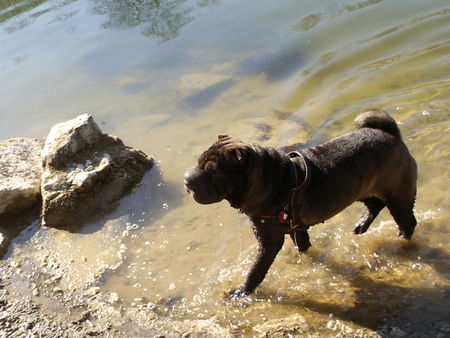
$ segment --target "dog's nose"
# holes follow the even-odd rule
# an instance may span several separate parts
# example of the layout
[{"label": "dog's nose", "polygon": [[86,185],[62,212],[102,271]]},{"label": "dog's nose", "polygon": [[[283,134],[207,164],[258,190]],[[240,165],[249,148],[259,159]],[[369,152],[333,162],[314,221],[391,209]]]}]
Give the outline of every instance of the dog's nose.
[{"label": "dog's nose", "polygon": [[186,170],[184,174],[184,183],[187,184],[190,180],[191,182],[193,178],[198,175],[196,170],[195,167],[194,167]]}]

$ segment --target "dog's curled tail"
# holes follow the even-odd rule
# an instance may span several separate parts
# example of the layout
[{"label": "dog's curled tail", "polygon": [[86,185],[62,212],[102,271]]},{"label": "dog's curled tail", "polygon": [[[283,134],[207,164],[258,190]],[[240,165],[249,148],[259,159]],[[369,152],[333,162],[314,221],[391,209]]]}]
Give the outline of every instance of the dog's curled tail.
[{"label": "dog's curled tail", "polygon": [[354,122],[357,128],[372,128],[379,129],[391,134],[391,135],[401,137],[400,131],[394,119],[390,116],[384,111],[375,109],[373,109],[360,114],[355,118]]}]

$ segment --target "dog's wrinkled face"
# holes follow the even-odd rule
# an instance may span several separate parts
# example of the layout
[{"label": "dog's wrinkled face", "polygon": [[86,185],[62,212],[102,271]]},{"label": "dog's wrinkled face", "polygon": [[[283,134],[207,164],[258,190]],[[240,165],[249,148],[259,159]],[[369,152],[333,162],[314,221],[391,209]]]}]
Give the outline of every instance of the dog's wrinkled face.
[{"label": "dog's wrinkled face", "polygon": [[197,166],[189,169],[184,173],[185,185],[188,191],[192,194],[195,201],[201,204],[210,204],[219,202],[224,199],[229,200],[232,205],[238,203],[236,200],[237,196],[242,196],[242,192],[245,188],[246,178],[245,170],[246,162],[243,157],[248,157],[251,153],[251,147],[239,140],[226,135],[219,135],[218,140],[206,151],[200,156]]}]

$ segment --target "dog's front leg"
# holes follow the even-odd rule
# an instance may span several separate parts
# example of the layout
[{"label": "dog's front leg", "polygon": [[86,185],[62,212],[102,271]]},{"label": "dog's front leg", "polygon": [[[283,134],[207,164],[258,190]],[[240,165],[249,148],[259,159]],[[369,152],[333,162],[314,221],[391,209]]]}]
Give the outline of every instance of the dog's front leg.
[{"label": "dog's front leg", "polygon": [[271,229],[270,225],[269,227],[256,226],[254,224],[253,228],[255,236],[258,241],[258,250],[256,259],[247,276],[246,282],[230,294],[230,299],[238,299],[248,295],[261,283],[275,258],[282,247],[284,242],[284,233],[278,229]]}]

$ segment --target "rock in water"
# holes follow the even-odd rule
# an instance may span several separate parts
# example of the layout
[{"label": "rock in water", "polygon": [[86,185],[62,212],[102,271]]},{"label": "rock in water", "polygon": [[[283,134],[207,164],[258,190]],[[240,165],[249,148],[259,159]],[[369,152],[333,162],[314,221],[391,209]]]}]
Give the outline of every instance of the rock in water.
[{"label": "rock in water", "polygon": [[20,138],[16,138],[3,141],[0,141],[0,214],[7,212],[14,212],[31,207],[40,201],[40,182],[42,173],[41,160],[41,154],[44,143],[43,140]]},{"label": "rock in water", "polygon": [[119,138],[103,133],[90,115],[85,114],[79,116],[72,120],[55,125],[51,130],[46,140],[42,155],[43,170],[41,190],[43,203],[42,214],[43,223],[48,226],[67,227],[83,223],[87,218],[107,209],[141,180],[146,170],[152,167],[154,160],[138,150],[125,146]]},{"label": "rock in water", "polygon": [[275,116],[273,117],[259,117],[240,120],[230,126],[228,131],[230,135],[241,138],[245,141],[249,141],[257,143],[263,146],[270,146],[283,148],[285,150],[298,149],[309,140],[314,133],[313,128],[300,118],[292,117],[285,119]]}]

